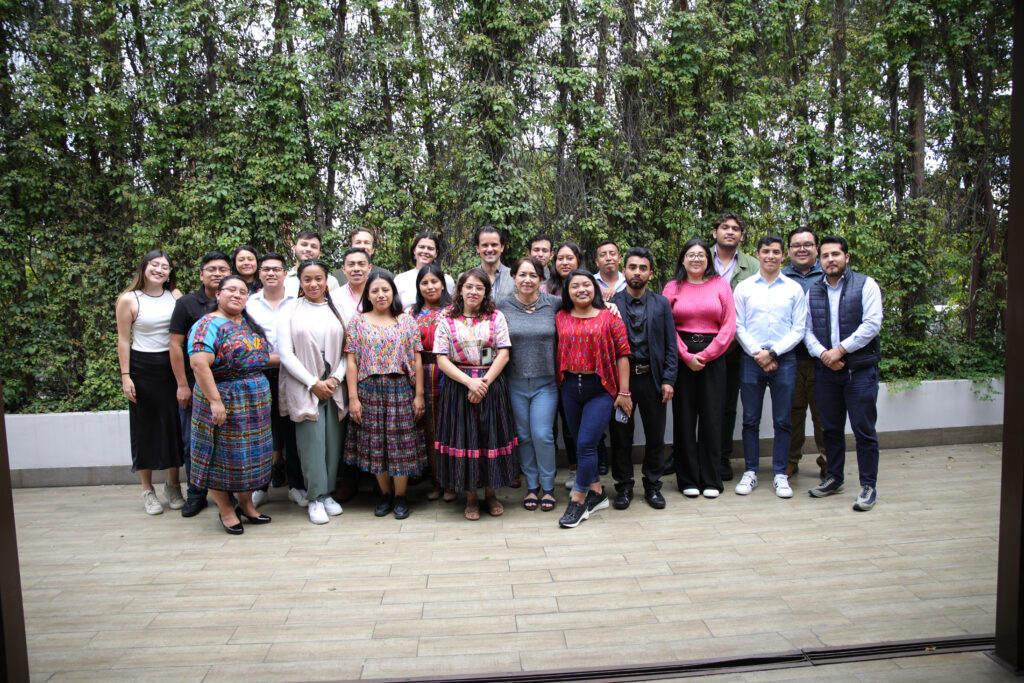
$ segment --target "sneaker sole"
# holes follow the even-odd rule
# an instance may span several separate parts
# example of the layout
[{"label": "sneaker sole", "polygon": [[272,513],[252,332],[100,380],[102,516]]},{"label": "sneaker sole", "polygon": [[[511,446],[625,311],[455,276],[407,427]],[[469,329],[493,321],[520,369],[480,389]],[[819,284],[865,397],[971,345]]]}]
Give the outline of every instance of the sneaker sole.
[{"label": "sneaker sole", "polygon": [[605,498],[602,502],[598,503],[592,508],[587,508],[587,516],[592,513],[608,508],[610,504],[609,499]]},{"label": "sneaker sole", "polygon": [[809,490],[808,492],[811,497],[822,498],[837,494],[843,492],[843,485],[837,488],[830,491],[824,492],[817,491],[814,489]]},{"label": "sneaker sole", "polygon": [[855,511],[865,512],[873,509],[875,503],[868,504],[854,503],[852,507]]},{"label": "sneaker sole", "polygon": [[590,514],[589,509],[585,509],[579,520],[572,524],[565,524],[560,519],[559,524],[561,528],[575,528],[581,524],[584,521],[589,518]]},{"label": "sneaker sole", "polygon": [[787,492],[782,492],[776,489],[776,494],[778,498],[788,499],[793,497],[793,493],[792,489]]},{"label": "sneaker sole", "polygon": [[756,487],[757,486],[754,486],[748,491],[743,492],[735,489],[735,494],[743,496],[750,495]]}]

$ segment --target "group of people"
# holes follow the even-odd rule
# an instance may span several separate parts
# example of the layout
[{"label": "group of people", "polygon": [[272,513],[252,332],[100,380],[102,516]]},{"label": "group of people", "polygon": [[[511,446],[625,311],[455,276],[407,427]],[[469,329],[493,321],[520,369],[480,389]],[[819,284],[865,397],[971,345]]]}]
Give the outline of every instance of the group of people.
[{"label": "group of people", "polygon": [[[227,534],[272,521],[258,510],[271,486],[288,485],[288,499],[306,508],[311,522],[324,525],[356,491],[361,473],[372,475],[380,495],[374,515],[408,517],[410,481],[427,480],[427,500],[465,498],[464,518],[503,514],[498,489],[525,485],[524,508],[551,512],[556,506],[556,438],[560,427],[570,466],[570,495],[558,524],[570,529],[610,504],[626,510],[634,498],[633,441],[636,408],[646,437],[641,470],[644,499],[654,509],[666,508],[661,477],[673,472],[683,496],[717,498],[733,475],[730,464],[737,400],[742,397],[744,470],[734,492],[747,496],[757,487],[762,403],[766,386],[772,394],[774,492],[781,498],[793,496],[790,479],[799,470],[807,408],[812,412],[821,482],[808,491],[815,498],[839,493],[843,486],[847,416],[856,436],[861,488],[853,509],[867,511],[874,506],[879,447],[875,430],[882,297],[874,280],[850,269],[849,245],[839,236],[822,237],[805,227],[757,241],[756,258],[742,252],[743,219],[729,212],[714,220],[711,244],[696,238],[683,245],[674,273],[660,295],[649,288],[655,262],[648,248],[633,247],[622,257],[614,241],[600,243],[591,273],[578,244],[536,235],[526,255],[504,266],[504,233],[485,225],[474,234],[479,263],[453,280],[438,264],[440,240],[428,231],[415,236],[411,250],[413,268],[396,275],[373,264],[374,236],[368,229],[353,232],[337,272],[320,260],[321,236],[307,231],[295,236],[291,268],[282,255],[242,245],[231,254],[211,251],[199,263],[200,288],[182,296],[169,255],[157,249],[146,254],[116,307],[122,387],[129,404],[133,469],[140,474],[143,507],[149,515],[164,512],[152,482],[152,470],[166,470],[165,503],[190,518],[214,501]],[[668,402],[672,401],[673,453],[665,455]],[[609,469],[616,485],[612,501],[600,480]],[[180,467],[186,469],[187,493],[181,493]]]}]

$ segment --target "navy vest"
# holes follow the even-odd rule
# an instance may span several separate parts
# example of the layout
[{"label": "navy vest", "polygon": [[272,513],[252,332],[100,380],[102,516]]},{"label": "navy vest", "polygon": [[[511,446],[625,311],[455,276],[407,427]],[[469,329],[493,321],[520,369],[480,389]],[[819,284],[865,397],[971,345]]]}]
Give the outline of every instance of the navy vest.
[{"label": "navy vest", "polygon": [[[851,335],[863,321],[863,308],[862,291],[867,278],[863,274],[848,270],[840,296],[839,311],[839,339],[845,339]],[[812,315],[813,332],[818,341],[827,349],[832,348],[831,335],[831,320],[826,280],[823,278],[813,284],[808,291],[808,305]],[[877,335],[864,347],[845,356],[846,368],[853,370],[876,365],[880,362],[881,357],[879,340]]]}]

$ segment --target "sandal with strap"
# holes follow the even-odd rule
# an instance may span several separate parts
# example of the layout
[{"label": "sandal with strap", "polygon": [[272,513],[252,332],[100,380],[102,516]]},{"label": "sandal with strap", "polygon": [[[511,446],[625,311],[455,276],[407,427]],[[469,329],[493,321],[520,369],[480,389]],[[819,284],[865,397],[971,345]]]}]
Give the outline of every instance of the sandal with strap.
[{"label": "sandal with strap", "polygon": [[550,490],[544,490],[540,503],[540,509],[543,511],[550,511],[554,509],[557,503],[554,494],[554,489]]},{"label": "sandal with strap", "polygon": [[467,520],[476,521],[480,519],[479,499],[475,499],[470,502],[468,499],[464,510],[464,516]]},{"label": "sandal with strap", "polygon": [[502,515],[504,511],[502,503],[498,500],[496,496],[493,495],[486,497],[485,502],[487,507],[488,515],[496,517]]},{"label": "sandal with strap", "polygon": [[523,507],[530,511],[537,510],[539,502],[540,487],[532,489],[529,489],[527,494],[523,501]]}]

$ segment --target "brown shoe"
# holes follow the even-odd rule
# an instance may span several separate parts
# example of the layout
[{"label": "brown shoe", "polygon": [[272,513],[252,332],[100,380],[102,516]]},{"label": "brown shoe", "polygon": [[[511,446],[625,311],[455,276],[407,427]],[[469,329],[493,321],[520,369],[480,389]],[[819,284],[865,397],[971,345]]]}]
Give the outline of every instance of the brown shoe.
[{"label": "brown shoe", "polygon": [[799,467],[798,462],[792,461],[787,463],[785,472],[787,477],[791,477],[795,475],[799,471]]},{"label": "brown shoe", "polygon": [[819,455],[815,461],[818,466],[820,470],[820,475],[821,481],[824,481],[827,476],[827,460],[823,455]]}]

